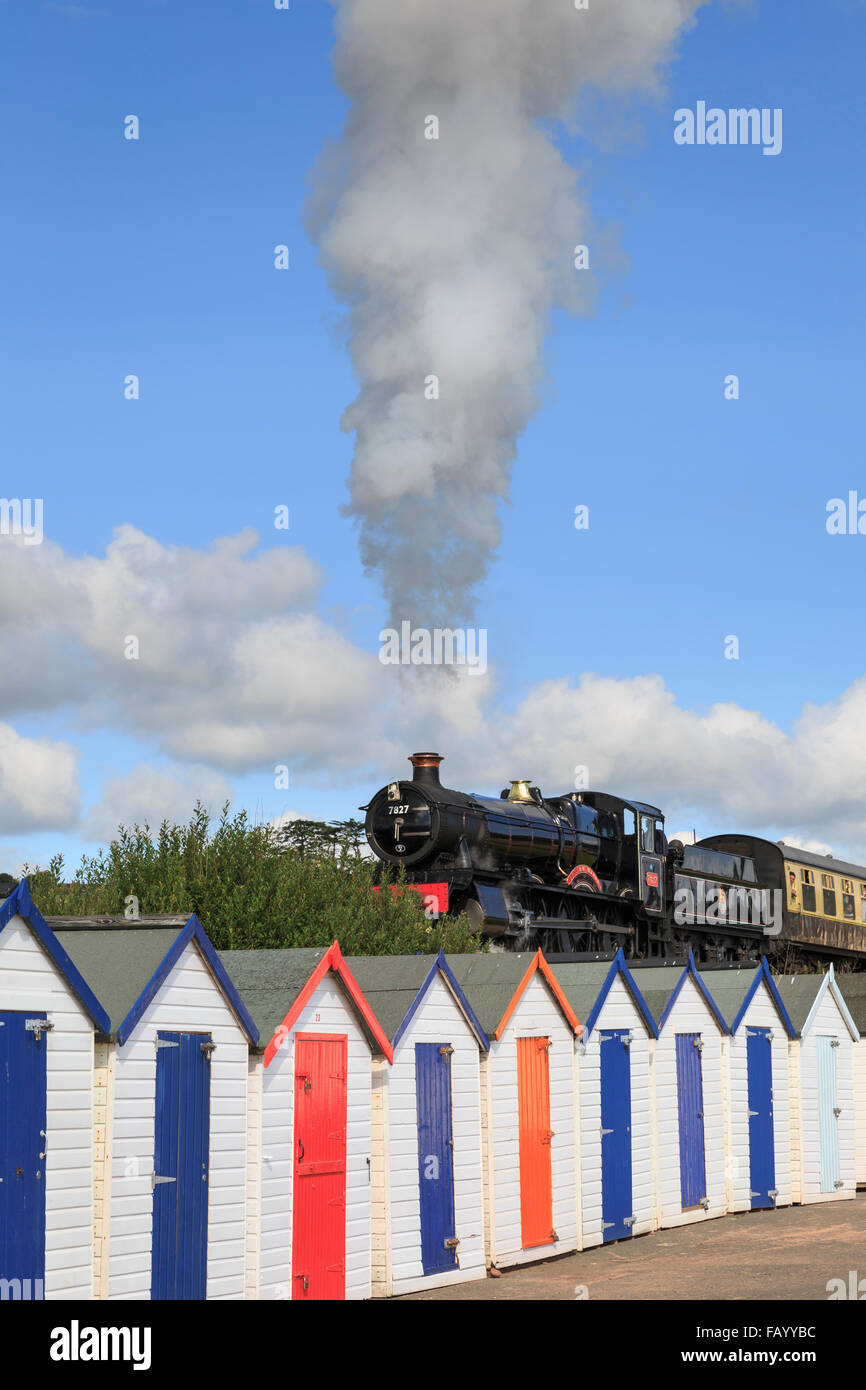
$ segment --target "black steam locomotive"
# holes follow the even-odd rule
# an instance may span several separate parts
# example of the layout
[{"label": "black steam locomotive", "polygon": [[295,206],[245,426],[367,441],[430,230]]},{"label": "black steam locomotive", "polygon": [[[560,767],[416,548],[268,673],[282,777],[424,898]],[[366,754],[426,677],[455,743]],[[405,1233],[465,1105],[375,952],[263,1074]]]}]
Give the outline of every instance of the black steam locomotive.
[{"label": "black steam locomotive", "polygon": [[548,799],[525,780],[512,781],[496,800],[444,788],[439,777],[440,754],[419,752],[411,757],[413,780],[393,782],[378,791],[366,808],[366,835],[372,851],[384,864],[403,866],[407,880],[442,904],[442,910],[467,913],[475,929],[513,951],[540,948],[549,953],[593,960],[621,948],[632,959],[681,959],[692,946],[697,960],[708,963],[754,959],[761,954],[778,954],[786,922],[782,874],[759,877],[752,840],[739,846],[705,842],[689,845],[666,840],[663,813],[655,806],[585,789]]}]

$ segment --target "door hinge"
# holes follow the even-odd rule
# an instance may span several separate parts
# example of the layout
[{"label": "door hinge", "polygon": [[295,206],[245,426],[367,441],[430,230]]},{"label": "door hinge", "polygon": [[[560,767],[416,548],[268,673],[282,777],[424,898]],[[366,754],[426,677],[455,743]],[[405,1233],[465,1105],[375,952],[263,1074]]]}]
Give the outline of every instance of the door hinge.
[{"label": "door hinge", "polygon": [[439,1047],[440,1055],[450,1059],[450,1056],[454,1053],[454,1048],[449,1045]]},{"label": "door hinge", "polygon": [[217,1045],[212,1041],[208,1041],[201,1043],[201,1052],[205,1055],[209,1060],[215,1050]]},{"label": "door hinge", "polygon": [[444,1248],[447,1249],[452,1250],[456,1249],[460,1242],[459,1238],[453,1237],[451,1238],[447,1238],[444,1242]]},{"label": "door hinge", "polygon": [[25,1030],[33,1032],[38,1043],[41,1039],[42,1032],[52,1031],[54,1026],[52,1022],[41,1019],[25,1019]]},{"label": "door hinge", "polygon": [[601,1127],[600,1132],[601,1136],[603,1137],[614,1132],[614,1129],[610,1128]]},{"label": "door hinge", "polygon": [[179,1048],[179,1042],[157,1038],[155,1042],[156,1051],[162,1048]]},{"label": "door hinge", "polygon": [[747,1113],[749,1117],[754,1117],[759,1115],[761,1112],[749,1109]]},{"label": "door hinge", "polygon": [[158,1184],[164,1184],[176,1182],[176,1177],[160,1176],[154,1172],[151,1176],[151,1184],[153,1191]]},{"label": "door hinge", "polygon": [[607,1229],[613,1228],[616,1224],[615,1222],[606,1222],[602,1221],[602,1230]]}]

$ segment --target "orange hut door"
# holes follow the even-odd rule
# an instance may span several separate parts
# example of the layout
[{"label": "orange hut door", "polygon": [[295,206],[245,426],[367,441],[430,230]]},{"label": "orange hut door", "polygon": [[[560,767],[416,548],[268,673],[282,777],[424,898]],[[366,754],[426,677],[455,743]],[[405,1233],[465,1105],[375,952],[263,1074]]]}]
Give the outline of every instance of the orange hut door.
[{"label": "orange hut door", "polygon": [[551,1145],[549,1075],[548,1051],[551,1041],[545,1037],[517,1038],[520,1191],[521,1197],[521,1242],[524,1249],[552,1243],[556,1238],[553,1226]]}]

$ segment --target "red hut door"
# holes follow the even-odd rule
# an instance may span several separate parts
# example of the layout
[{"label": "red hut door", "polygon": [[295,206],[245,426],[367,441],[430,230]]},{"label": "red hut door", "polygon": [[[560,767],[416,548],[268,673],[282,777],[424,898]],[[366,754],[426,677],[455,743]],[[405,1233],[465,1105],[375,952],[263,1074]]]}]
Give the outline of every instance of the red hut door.
[{"label": "red hut door", "polygon": [[523,1249],[551,1243],[556,1238],[553,1226],[550,1109],[548,1051],[551,1041],[545,1037],[517,1038],[520,1197],[521,1201],[521,1241]]},{"label": "red hut door", "polygon": [[346,1200],[347,1037],[338,1035],[318,1034],[297,1034],[295,1039],[294,1168],[292,1228],[292,1285],[294,1298],[313,1300],[342,1300],[345,1296]]}]

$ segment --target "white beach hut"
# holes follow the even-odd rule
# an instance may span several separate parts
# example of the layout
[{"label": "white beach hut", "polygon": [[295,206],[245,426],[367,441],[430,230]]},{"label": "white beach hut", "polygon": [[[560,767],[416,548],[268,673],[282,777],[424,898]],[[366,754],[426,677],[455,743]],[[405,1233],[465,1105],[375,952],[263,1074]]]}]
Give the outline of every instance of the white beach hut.
[{"label": "white beach hut", "polygon": [[859,971],[837,975],[837,983],[860,1036],[852,1048],[852,1066],[854,1097],[854,1128],[855,1180],[858,1188],[866,1186],[866,972]]},{"label": "white beach hut", "polygon": [[95,1145],[93,1076],[95,1032],[108,1029],[107,1014],[34,905],[25,878],[0,907],[0,1299],[90,1299],[93,1295],[94,1182],[100,1155]]},{"label": "white beach hut", "polygon": [[53,935],[103,1005],[107,1014],[92,1062],[93,1147],[96,1154],[94,1228],[94,1297],[114,1299],[241,1299],[244,1295],[247,1108],[246,1099],[249,1046],[257,1041],[257,1032],[198,920],[164,917],[48,919]]},{"label": "white beach hut", "polygon": [[658,1224],[665,1228],[720,1216],[726,1212],[724,1104],[722,1090],[722,1041],[728,1026],[696,969],[691,950],[687,966],[635,968],[633,974],[658,1028],[654,1067],[656,1142],[656,1183]]},{"label": "white beach hut", "polygon": [[808,1203],[854,1198],[856,1188],[855,1151],[855,1098],[853,1073],[854,1047],[860,1036],[838,985],[832,963],[825,974],[776,977],[779,992],[797,1036],[789,1045],[792,1133],[792,1183],[795,1202]]},{"label": "white beach hut", "polygon": [[532,956],[505,953],[452,956],[448,962],[491,1043],[482,1071],[482,1121],[485,1143],[487,1263],[502,1268],[574,1250],[580,1245],[577,1198],[577,1115],[574,1040],[582,1028],[541,951]]},{"label": "white beach hut", "polygon": [[759,967],[731,970],[724,969],[701,971],[701,976],[729,1026],[729,1036],[723,1039],[722,1081],[725,1103],[725,1132],[727,1196],[729,1211],[753,1210],[791,1204],[793,1197],[791,1166],[791,1126],[788,1053],[794,1029],[765,958]]},{"label": "white beach hut", "polygon": [[575,1042],[580,1105],[579,1124],[580,1181],[578,1190],[583,1248],[650,1232],[656,1225],[654,1145],[654,1101],[651,1082],[656,1025],[620,949],[613,962],[554,964],[551,968],[576,1016],[583,1020],[583,1032]]},{"label": "white beach hut", "polygon": [[348,958],[348,965],[393,1047],[393,1065],[383,1059],[374,1063],[372,1152],[373,1242],[373,1295],[388,1296],[485,1277],[485,1262],[480,1077],[480,1057],[488,1052],[488,1040],[442,952],[437,956]]},{"label": "white beach hut", "polygon": [[247,1298],[333,1300],[370,1298],[372,1291],[371,1113],[373,1057],[392,1058],[392,1048],[335,943],[329,948],[271,949],[221,952],[221,958],[260,1031],[262,1052],[251,1058],[249,1088],[247,1260]]}]

